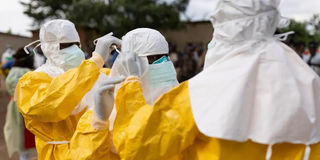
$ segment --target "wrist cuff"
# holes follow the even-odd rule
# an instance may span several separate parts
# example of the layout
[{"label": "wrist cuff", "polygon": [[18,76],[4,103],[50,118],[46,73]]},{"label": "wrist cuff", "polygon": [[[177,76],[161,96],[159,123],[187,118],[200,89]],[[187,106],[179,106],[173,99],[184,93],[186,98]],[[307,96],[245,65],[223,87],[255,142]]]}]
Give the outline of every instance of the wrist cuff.
[{"label": "wrist cuff", "polygon": [[97,130],[105,130],[109,128],[109,123],[106,121],[104,121],[95,116],[94,115],[93,113],[91,124],[92,128],[96,129]]},{"label": "wrist cuff", "polygon": [[102,57],[97,53],[93,52],[92,54],[92,58],[91,56],[90,60],[95,62],[99,68],[102,68],[104,64],[104,61]]}]

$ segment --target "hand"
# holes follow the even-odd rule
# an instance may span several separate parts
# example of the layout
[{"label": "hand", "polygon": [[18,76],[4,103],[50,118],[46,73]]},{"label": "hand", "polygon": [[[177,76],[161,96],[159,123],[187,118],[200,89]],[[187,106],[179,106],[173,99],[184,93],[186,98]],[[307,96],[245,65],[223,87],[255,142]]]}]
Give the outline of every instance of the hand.
[{"label": "hand", "polygon": [[113,49],[113,47],[111,46],[116,45],[119,49],[121,45],[121,40],[113,36],[112,37],[113,33],[110,33],[106,35],[102,37],[101,37],[94,41],[94,43],[96,43],[95,51],[94,52],[98,53],[103,59],[104,61],[107,60]]},{"label": "hand", "polygon": [[106,121],[111,113],[114,103],[114,99],[113,92],[115,85],[125,80],[124,79],[123,77],[119,78],[109,78],[102,83],[98,85],[98,89],[94,94],[94,99],[95,103],[94,110],[94,116],[100,119],[101,120]]},{"label": "hand", "polygon": [[134,76],[141,77],[142,75],[142,68],[141,63],[139,57],[138,57],[133,53],[124,53],[120,55],[119,56],[119,64],[120,62],[123,68],[126,73],[126,76]]}]

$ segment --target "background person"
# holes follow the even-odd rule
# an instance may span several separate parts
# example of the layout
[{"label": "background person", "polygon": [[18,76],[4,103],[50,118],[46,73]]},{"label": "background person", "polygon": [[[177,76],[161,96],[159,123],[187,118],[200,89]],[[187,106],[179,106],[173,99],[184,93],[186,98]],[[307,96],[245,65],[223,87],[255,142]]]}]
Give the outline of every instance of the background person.
[{"label": "background person", "polygon": [[6,78],[6,88],[10,95],[10,101],[7,107],[6,121],[4,127],[4,134],[8,152],[10,158],[14,152],[18,152],[21,160],[25,160],[29,159],[30,154],[35,148],[34,136],[25,128],[24,121],[22,115],[19,113],[16,102],[13,98],[15,89],[19,79],[26,73],[34,69],[33,64],[33,56],[29,55],[24,52],[23,48],[21,48],[13,55],[14,61],[13,67]]}]

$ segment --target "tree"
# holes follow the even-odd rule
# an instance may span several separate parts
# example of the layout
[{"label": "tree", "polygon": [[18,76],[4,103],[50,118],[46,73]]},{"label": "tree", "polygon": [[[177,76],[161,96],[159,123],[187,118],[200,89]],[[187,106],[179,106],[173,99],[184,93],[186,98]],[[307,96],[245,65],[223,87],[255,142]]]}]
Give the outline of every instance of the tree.
[{"label": "tree", "polygon": [[120,36],[135,28],[142,27],[148,27],[157,29],[174,28],[178,28],[184,24],[180,21],[180,14],[184,13],[188,4],[189,0],[176,0],[170,3],[163,0],[31,0],[29,3],[21,2],[25,9],[23,12],[34,20],[33,26],[39,26],[49,19],[62,18],[68,19],[75,23],[76,26],[88,29],[94,32],[94,36],[100,36],[109,32],[114,31],[115,35]]},{"label": "tree", "polygon": [[[320,34],[319,36],[320,30],[319,30],[320,28],[316,25],[319,25],[319,22],[320,20],[318,15],[316,15],[308,21],[303,22],[299,22],[292,19],[290,24],[288,27],[280,29],[277,31],[283,33],[283,32],[294,31],[295,33],[295,34],[291,36],[290,41],[291,44],[302,42],[308,43],[312,41],[320,42]],[[307,29],[307,25],[312,25],[315,27],[316,31],[315,31],[316,33],[312,35]]]}]

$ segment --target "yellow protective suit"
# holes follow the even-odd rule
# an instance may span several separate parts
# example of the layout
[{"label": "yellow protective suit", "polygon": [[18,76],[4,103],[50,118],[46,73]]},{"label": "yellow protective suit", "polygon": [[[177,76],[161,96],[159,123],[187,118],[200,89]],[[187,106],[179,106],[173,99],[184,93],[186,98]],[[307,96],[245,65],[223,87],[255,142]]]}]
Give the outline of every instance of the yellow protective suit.
[{"label": "yellow protective suit", "polygon": [[[141,83],[136,78],[127,79],[127,80],[118,91],[116,96],[115,103],[117,110],[117,116],[115,122],[113,134],[113,142],[122,160],[158,160],[171,159],[194,160],[218,160],[222,159],[231,160],[265,160],[268,146],[250,141],[244,142],[237,142],[208,137],[199,132],[194,121],[190,102],[188,86],[188,81],[181,84],[167,93],[163,95],[155,102],[153,106],[146,104],[141,87]],[[272,160],[302,160],[304,156],[306,146],[299,144],[290,144],[284,143],[282,144],[275,144],[272,148]],[[311,152],[310,159],[313,160],[319,159],[320,153],[320,144],[311,145]]]},{"label": "yellow protective suit", "polygon": [[83,97],[94,85],[100,73],[99,71],[103,64],[102,57],[93,56],[92,60],[84,60],[79,68],[72,69],[54,78],[52,78],[44,72],[27,72],[19,81],[16,90],[15,97],[17,100],[19,110],[22,114],[25,120],[26,127],[35,135],[36,145],[39,160],[64,159],[72,159],[69,152],[70,144],[68,143],[75,132],[77,124],[84,111],[75,115],[70,116],[71,113],[80,102]]},{"label": "yellow protective suit", "polygon": [[[109,160],[120,160],[119,156],[116,153],[112,152],[112,134],[113,133],[109,132],[108,123],[102,122],[101,123],[96,118],[94,121],[93,110],[88,110],[80,119],[75,133],[70,142],[70,150],[71,158],[77,160],[104,160],[102,159]],[[100,123],[99,125],[105,127],[97,129],[92,127],[92,123]]]},{"label": "yellow protective suit", "polygon": [[[118,155],[112,149],[113,146],[112,141],[112,134],[109,130],[108,121],[107,123],[98,119],[93,116],[93,110],[87,110],[82,116],[79,121],[75,132],[70,142],[70,155],[72,159],[81,160],[100,160],[104,159],[109,160],[116,160],[120,159]],[[110,74],[110,69],[103,68],[99,71],[108,75]]]}]

